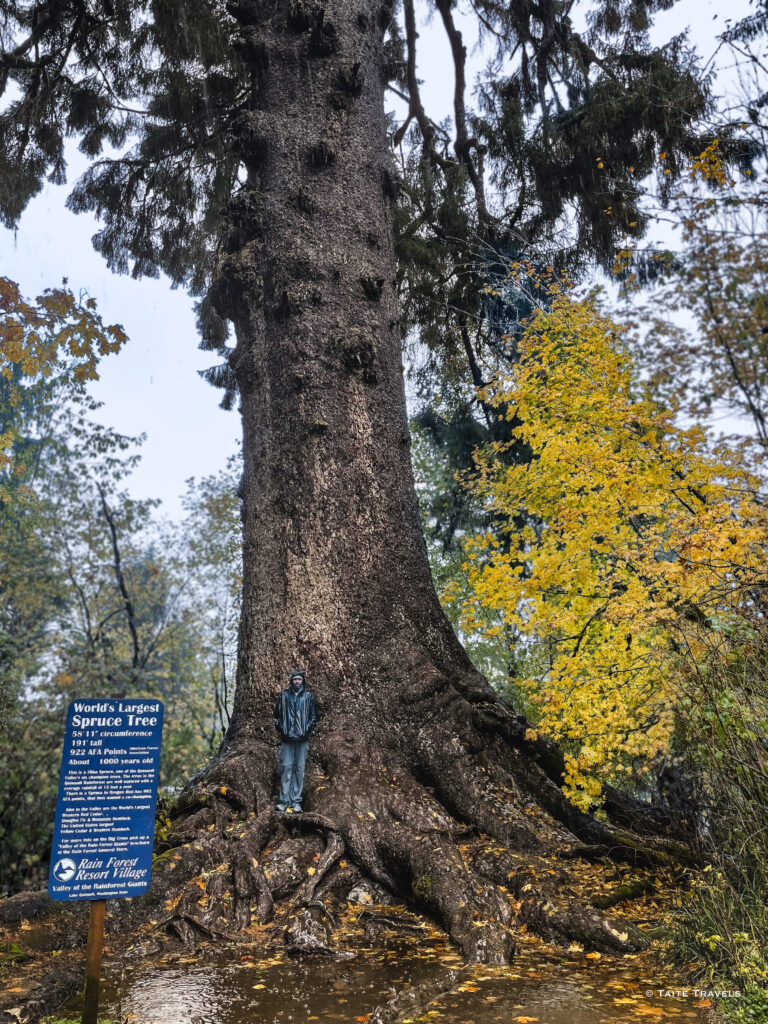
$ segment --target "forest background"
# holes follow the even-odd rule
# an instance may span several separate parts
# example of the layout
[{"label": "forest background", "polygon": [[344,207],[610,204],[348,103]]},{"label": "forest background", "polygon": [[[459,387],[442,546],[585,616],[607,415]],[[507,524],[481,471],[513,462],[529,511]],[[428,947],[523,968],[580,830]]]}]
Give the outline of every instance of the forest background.
[{"label": "forest background", "polygon": [[[431,565],[446,607],[476,664],[535,725],[559,740],[568,754],[570,795],[578,804],[594,806],[606,780],[674,805],[694,820],[702,842],[715,856],[711,875],[697,879],[674,930],[675,951],[756,985],[765,980],[766,806],[766,631],[764,617],[764,453],[766,445],[766,266],[762,60],[765,23],[759,18],[731,34],[721,53],[739,69],[738,88],[708,115],[723,136],[686,164],[674,192],[649,185],[642,210],[668,244],[625,244],[607,269],[608,293],[599,296],[582,270],[577,286],[555,266],[520,258],[486,270],[482,314],[502,340],[471,367],[435,358],[425,331],[409,340],[414,462]],[[155,497],[137,497],[132,483],[142,441],[107,427],[111,398],[101,409],[86,381],[135,341],[104,325],[98,314],[124,320],[111,306],[93,303],[87,283],[72,271],[78,293],[54,280],[39,300],[3,282],[2,480],[3,698],[0,883],[5,893],[38,886],[46,876],[64,706],[73,695],[153,693],[167,701],[163,780],[167,788],[181,784],[215,752],[228,722],[237,632],[240,566],[237,454],[208,475],[189,481],[176,519],[162,517]],[[139,395],[121,374],[121,388],[140,429]],[[621,676],[620,697],[606,695],[605,678]],[[22,324],[23,348],[14,350],[11,326]]]}]

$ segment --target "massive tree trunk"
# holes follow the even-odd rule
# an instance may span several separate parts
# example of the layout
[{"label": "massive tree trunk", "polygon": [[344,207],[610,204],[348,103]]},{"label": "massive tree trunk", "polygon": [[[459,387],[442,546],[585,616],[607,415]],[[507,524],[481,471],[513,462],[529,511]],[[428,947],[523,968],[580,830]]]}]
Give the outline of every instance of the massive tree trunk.
[{"label": "massive tree trunk", "polygon": [[267,25],[254,26],[247,35],[259,75],[256,108],[240,132],[255,198],[237,232],[236,246],[252,231],[253,237],[229,256],[222,270],[229,295],[234,288],[237,303],[225,309],[235,320],[238,344],[232,360],[239,384],[244,432],[244,608],[236,705],[228,742],[236,745],[246,735],[272,740],[269,710],[291,664],[305,664],[332,728],[361,737],[360,722],[389,721],[393,707],[424,692],[434,693],[436,680],[461,673],[469,686],[487,694],[485,684],[471,668],[442,613],[433,588],[420,531],[409,456],[391,213],[393,178],[385,133],[383,27],[390,12],[369,0],[315,6],[281,2]]},{"label": "massive tree trunk", "polygon": [[[233,720],[220,757],[225,761],[249,757],[257,767],[247,775],[268,802],[275,742],[270,709],[291,665],[305,666],[325,716],[312,751],[329,779],[324,796],[310,791],[308,804],[333,818],[352,796],[372,801],[386,776],[414,773],[446,786],[446,753],[454,767],[468,752],[469,702],[496,700],[489,686],[472,667],[442,611],[433,587],[420,528],[409,454],[391,210],[396,191],[385,130],[383,35],[392,9],[372,0],[337,0],[326,4],[278,2],[269,21],[241,13],[256,85],[254,111],[238,128],[254,198],[235,207],[236,225],[218,289],[221,312],[234,319],[238,345],[231,361],[239,383],[244,433],[244,593],[237,692]],[[366,849],[366,867],[382,881],[395,885],[396,859],[412,855],[401,834],[375,835],[391,815],[380,805],[376,826],[366,812],[345,839]],[[444,809],[436,804],[419,816],[419,828],[438,819],[447,827]],[[454,809],[475,802],[469,777]],[[404,795],[387,795],[393,808]],[[381,843],[402,849],[375,849]]]},{"label": "massive tree trunk", "polygon": [[[385,56],[383,38],[392,8],[375,0],[276,0],[269,10],[246,3],[233,6],[242,25],[243,49],[253,69],[253,110],[234,127],[250,180],[230,212],[232,226],[214,295],[220,313],[234,321],[238,344],[231,361],[239,384],[244,432],[244,590],[237,691],[232,723],[217,760],[182,806],[177,842],[211,817],[202,794],[224,794],[229,808],[258,817],[243,842],[250,855],[233,874],[242,919],[248,919],[248,891],[259,893],[261,913],[270,914],[269,888],[253,863],[271,828],[275,745],[271,708],[291,666],[305,667],[323,714],[312,750],[305,805],[307,827],[319,827],[329,838],[323,869],[329,871],[345,846],[360,872],[435,914],[469,958],[505,962],[514,952],[512,905],[496,883],[526,875],[519,857],[573,851],[581,841],[602,852],[609,846],[639,856],[634,836],[578,813],[562,798],[558,753],[526,737],[526,723],[511,714],[467,657],[445,617],[433,587],[421,534],[409,455],[391,208],[396,195],[384,117]],[[561,909],[559,919],[540,910],[549,896],[530,884],[521,917],[548,935],[590,937],[593,943],[629,949],[634,941],[592,915]],[[480,855],[473,866],[461,856],[455,839],[469,828],[511,848],[501,867]]]},{"label": "massive tree trunk", "polygon": [[[438,919],[468,959],[502,963],[511,959],[517,921],[555,941],[576,940],[600,949],[630,950],[643,945],[642,937],[583,907],[569,894],[567,869],[553,872],[543,858],[616,855],[637,861],[689,856],[684,845],[662,835],[668,823],[656,820],[642,839],[629,829],[644,818],[639,807],[612,795],[617,825],[603,824],[568,805],[560,788],[562,760],[557,750],[529,734],[526,722],[508,709],[472,665],[444,616],[433,587],[420,529],[410,461],[397,305],[391,207],[396,193],[385,131],[383,34],[392,10],[376,0],[276,0],[268,7],[243,0],[231,5],[242,26],[242,49],[253,70],[253,108],[232,126],[249,178],[229,212],[231,227],[213,293],[215,307],[235,324],[237,344],[232,360],[240,391],[244,436],[244,585],[237,689],[231,726],[216,760],[182,794],[144,907],[183,937],[228,933],[273,915],[275,901],[294,895],[287,939],[297,945],[330,943],[323,903],[366,878]],[[291,666],[305,667],[323,714],[310,754],[304,813],[295,817],[302,836],[291,840],[274,808],[276,743],[271,708]],[[266,846],[283,851],[265,872]],[[114,912],[135,921],[135,908],[122,903]],[[10,900],[0,917],[25,912]],[[204,869],[202,888],[187,881]],[[299,871],[308,850],[313,871]]]}]

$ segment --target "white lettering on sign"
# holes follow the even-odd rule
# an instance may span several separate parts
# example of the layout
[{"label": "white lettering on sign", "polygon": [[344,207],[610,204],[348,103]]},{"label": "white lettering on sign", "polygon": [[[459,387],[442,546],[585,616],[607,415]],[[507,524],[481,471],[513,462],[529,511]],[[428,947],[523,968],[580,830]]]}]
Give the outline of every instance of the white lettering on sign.
[{"label": "white lettering on sign", "polygon": [[77,729],[81,728],[86,729],[96,727],[115,727],[124,725],[123,720],[120,716],[88,716],[77,713],[73,716],[72,723],[73,727]]},{"label": "white lettering on sign", "polygon": [[163,702],[153,700],[94,699],[73,701],[68,710],[48,892],[56,900],[134,897],[147,888],[151,877],[154,816],[158,777],[163,715]]}]

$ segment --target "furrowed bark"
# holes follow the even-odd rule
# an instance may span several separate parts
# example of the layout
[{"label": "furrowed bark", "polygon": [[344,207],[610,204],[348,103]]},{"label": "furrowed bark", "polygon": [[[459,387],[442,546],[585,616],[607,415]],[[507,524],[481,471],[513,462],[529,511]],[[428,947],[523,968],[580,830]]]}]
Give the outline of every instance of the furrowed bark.
[{"label": "furrowed bark", "polygon": [[384,76],[383,31],[390,13],[378,3],[345,0],[297,5],[283,0],[268,23],[248,26],[247,38],[254,65],[254,100],[237,129],[252,195],[236,202],[231,215],[239,220],[215,290],[220,311],[234,320],[238,344],[231,360],[238,380],[243,421],[245,464],[243,482],[244,582],[237,692],[226,747],[236,749],[249,737],[272,741],[270,715],[276,689],[293,663],[307,664],[320,704],[359,732],[358,722],[379,720],[397,690],[414,692],[435,675],[474,674],[440,607],[431,580],[421,535],[411,469],[397,310],[391,210],[393,180],[383,114]]}]

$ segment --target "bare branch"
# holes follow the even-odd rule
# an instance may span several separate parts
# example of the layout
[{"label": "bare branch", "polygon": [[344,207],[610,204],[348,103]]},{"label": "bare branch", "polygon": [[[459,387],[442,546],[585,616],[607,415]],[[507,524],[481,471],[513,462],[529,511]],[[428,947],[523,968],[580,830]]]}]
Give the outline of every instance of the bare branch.
[{"label": "bare branch", "polygon": [[113,515],[107,503],[105,493],[101,484],[96,482],[96,487],[100,497],[102,510],[110,532],[113,554],[115,575],[119,590],[122,597],[133,647],[132,668],[136,671],[140,666],[141,661],[139,641],[134,607],[127,589],[123,572],[116,525]]}]

